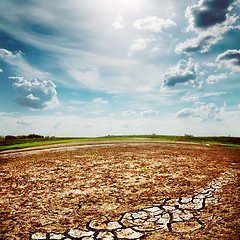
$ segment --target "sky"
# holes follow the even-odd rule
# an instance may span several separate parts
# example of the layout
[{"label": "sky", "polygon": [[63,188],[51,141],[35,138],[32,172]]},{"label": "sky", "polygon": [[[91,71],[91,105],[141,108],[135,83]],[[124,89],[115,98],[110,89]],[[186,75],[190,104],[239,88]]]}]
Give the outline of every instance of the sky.
[{"label": "sky", "polygon": [[111,135],[149,134],[170,135],[217,136],[240,136],[240,0],[234,0],[90,0],[86,1],[80,0],[1,0],[0,19],[0,135],[26,135],[33,133],[46,136],[69,137],[89,137]]}]

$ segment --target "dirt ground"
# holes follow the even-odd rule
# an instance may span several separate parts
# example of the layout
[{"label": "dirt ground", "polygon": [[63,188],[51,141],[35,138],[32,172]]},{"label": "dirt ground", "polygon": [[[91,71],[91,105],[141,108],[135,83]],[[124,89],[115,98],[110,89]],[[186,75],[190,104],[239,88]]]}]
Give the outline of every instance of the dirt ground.
[{"label": "dirt ground", "polygon": [[[174,231],[155,231],[148,234],[146,239],[238,239],[239,233],[239,180],[240,150],[217,146],[202,144],[169,142],[133,143],[118,143],[106,144],[82,148],[60,149],[55,148],[50,151],[21,151],[14,153],[0,154],[0,239],[8,240],[16,239],[27,240],[34,231],[62,233],[71,228],[78,228],[85,229],[88,222],[94,219],[99,221],[110,220],[117,220],[126,212],[133,212],[143,208],[162,204],[165,199],[189,196],[193,194],[196,189],[205,188],[207,184],[222,173],[232,169],[237,170],[233,180],[220,191],[218,192],[219,202],[209,205],[198,213],[200,218],[204,218],[206,223],[203,228],[193,231],[178,230]],[[188,229],[184,225],[181,229]]]}]

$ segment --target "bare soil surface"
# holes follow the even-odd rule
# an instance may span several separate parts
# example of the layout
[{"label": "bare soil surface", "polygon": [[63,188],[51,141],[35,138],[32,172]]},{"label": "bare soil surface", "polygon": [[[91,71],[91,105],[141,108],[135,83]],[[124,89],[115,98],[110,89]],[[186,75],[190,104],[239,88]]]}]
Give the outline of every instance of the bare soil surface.
[{"label": "bare soil surface", "polygon": [[26,151],[11,151],[0,153],[0,239],[15,239],[28,240],[33,232],[48,232],[63,233],[68,229],[78,228],[85,229],[89,221],[95,220],[101,222],[108,220],[114,221],[119,219],[125,213],[135,212],[145,208],[163,204],[166,199],[192,196],[197,189],[204,188],[214,179],[219,177],[221,173],[234,170],[233,179],[217,193],[218,202],[210,204],[200,211],[195,216],[206,224],[200,228],[195,228],[196,220],[179,224],[173,227],[171,231],[162,230],[150,232],[144,239],[238,239],[239,233],[239,180],[240,150],[217,146],[201,144],[168,142],[137,142],[131,143],[127,142],[93,143],[85,145],[81,143],[70,148],[69,144],[61,146],[61,148],[41,149],[37,148]]}]

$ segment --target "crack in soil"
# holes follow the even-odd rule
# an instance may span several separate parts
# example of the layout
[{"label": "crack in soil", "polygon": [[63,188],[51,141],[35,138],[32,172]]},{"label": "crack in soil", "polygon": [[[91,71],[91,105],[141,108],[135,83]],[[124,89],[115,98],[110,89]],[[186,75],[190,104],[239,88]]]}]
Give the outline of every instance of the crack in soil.
[{"label": "crack in soil", "polygon": [[170,198],[165,198],[163,204],[141,209],[136,212],[125,213],[116,221],[107,220],[103,222],[92,220],[86,224],[86,230],[78,228],[66,230],[64,233],[56,233],[52,232],[48,233],[44,232],[37,232],[31,234],[30,240],[72,240],[76,239],[80,240],[100,240],[98,239],[107,240],[133,240],[131,239],[139,240],[144,238],[151,232],[158,230],[173,232],[188,232],[203,228],[205,224],[198,216],[199,211],[205,208],[209,204],[215,203],[219,200],[215,193],[217,192],[232,179],[235,173],[234,169],[229,171],[222,173],[220,177],[213,180],[206,188],[202,188],[195,191],[194,195],[188,197]]}]

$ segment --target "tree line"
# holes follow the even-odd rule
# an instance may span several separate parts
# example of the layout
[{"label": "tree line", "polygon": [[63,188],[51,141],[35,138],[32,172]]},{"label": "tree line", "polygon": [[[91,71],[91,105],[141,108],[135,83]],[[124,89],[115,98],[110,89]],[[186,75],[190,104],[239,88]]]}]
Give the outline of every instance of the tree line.
[{"label": "tree line", "polygon": [[31,134],[27,135],[21,135],[17,136],[11,135],[7,135],[3,138],[6,140],[11,140],[26,139],[33,139],[40,138],[44,138],[44,136],[36,134]]}]

